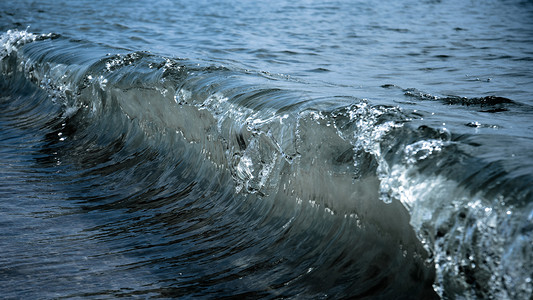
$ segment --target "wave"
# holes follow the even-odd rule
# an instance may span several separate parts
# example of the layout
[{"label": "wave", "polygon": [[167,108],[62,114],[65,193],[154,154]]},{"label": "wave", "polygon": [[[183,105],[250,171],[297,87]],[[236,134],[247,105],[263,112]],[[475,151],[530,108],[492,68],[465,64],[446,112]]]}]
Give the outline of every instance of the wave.
[{"label": "wave", "polygon": [[[112,209],[151,210],[166,208],[159,222],[171,222],[181,214],[188,219],[192,209],[217,217],[213,228],[225,228],[218,243],[225,245],[255,243],[234,251],[250,256],[222,265],[228,259],[210,248],[204,253],[217,254],[211,263],[219,276],[217,280],[203,282],[214,290],[228,292],[227,284],[236,276],[248,278],[243,288],[262,292],[255,296],[305,296],[405,298],[457,297],[478,298],[521,298],[531,294],[533,197],[530,174],[517,166],[511,169],[501,160],[480,154],[476,137],[416,123],[416,116],[394,106],[374,105],[366,100],[343,96],[315,96],[306,91],[306,84],[279,75],[150,54],[105,48],[51,34],[41,35],[20,31],[8,31],[1,36],[0,63],[1,85],[6,101],[29,110],[16,114],[20,124],[21,115],[48,131],[41,151],[50,155],[40,164],[68,166],[72,174],[61,179],[86,193],[82,202],[88,210]],[[484,109],[501,109],[514,102],[506,98],[491,96],[474,98],[446,97],[438,100],[451,104],[478,105]],[[90,195],[94,186],[109,187],[106,195]],[[404,90],[420,100],[430,100],[422,93]],[[36,108],[49,112],[36,120]],[[25,101],[34,101],[35,105],[20,105]],[[203,280],[200,275],[190,280]]]}]

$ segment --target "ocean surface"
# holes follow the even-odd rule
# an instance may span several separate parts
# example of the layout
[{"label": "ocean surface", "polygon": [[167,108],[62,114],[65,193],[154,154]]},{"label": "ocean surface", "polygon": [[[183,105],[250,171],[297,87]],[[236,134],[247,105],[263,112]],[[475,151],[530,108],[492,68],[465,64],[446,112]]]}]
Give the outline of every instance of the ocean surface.
[{"label": "ocean surface", "polygon": [[83,298],[290,299],[531,299],[533,270],[533,2],[516,0],[294,1],[114,1],[21,0],[0,2],[0,296],[16,299]]}]

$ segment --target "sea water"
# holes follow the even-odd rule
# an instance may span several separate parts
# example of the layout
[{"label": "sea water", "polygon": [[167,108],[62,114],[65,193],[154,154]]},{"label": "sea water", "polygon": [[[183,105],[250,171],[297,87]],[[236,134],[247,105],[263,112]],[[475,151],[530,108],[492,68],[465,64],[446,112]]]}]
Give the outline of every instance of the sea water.
[{"label": "sea water", "polygon": [[117,297],[196,298],[229,298],[528,299],[532,295],[533,249],[533,3],[529,1],[246,1],[21,1],[1,1],[0,5],[0,289],[6,298],[113,298]]}]

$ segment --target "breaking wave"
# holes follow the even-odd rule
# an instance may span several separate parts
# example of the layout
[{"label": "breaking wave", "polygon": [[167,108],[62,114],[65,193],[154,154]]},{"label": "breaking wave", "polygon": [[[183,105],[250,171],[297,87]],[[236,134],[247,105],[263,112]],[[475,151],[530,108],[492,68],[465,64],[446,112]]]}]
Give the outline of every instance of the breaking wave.
[{"label": "breaking wave", "polygon": [[[393,106],[375,105],[366,100],[343,96],[315,96],[307,91],[305,82],[287,86],[292,79],[285,76],[139,52],[109,49],[53,35],[38,35],[23,31],[8,31],[1,36],[0,58],[3,126],[17,127],[27,134],[43,135],[35,168],[46,172],[70,196],[66,197],[87,211],[102,214],[115,211],[123,225],[101,225],[116,233],[96,237],[96,241],[111,243],[115,239],[126,238],[124,227],[134,227],[132,234],[141,241],[156,228],[165,232],[161,241],[151,241],[129,248],[141,258],[131,268],[151,262],[166,270],[157,289],[140,288],[135,294],[152,293],[164,296],[197,295],[241,295],[253,297],[300,297],[455,298],[526,298],[531,295],[533,196],[529,169],[507,165],[503,159],[481,154],[475,137],[419,123],[417,115]],[[499,110],[515,104],[512,100],[495,96],[474,98],[430,96],[414,89],[405,89],[406,97]],[[187,270],[188,277],[179,279],[178,270]],[[115,246],[125,252],[127,245]]]}]

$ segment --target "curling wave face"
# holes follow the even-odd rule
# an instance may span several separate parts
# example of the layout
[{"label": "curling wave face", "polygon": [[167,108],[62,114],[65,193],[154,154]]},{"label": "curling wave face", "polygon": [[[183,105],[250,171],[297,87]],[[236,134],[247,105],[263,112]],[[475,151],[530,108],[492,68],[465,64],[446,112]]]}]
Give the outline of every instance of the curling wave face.
[{"label": "curling wave face", "polygon": [[[62,237],[50,248],[75,247],[61,265],[44,267],[41,275],[28,279],[48,287],[51,295],[147,295],[170,296],[240,295],[255,297],[357,297],[423,299],[440,297],[521,298],[531,294],[533,208],[530,165],[515,166],[486,152],[478,137],[427,124],[420,116],[394,106],[374,105],[365,100],[344,96],[315,95],[302,84],[278,75],[158,56],[143,52],[126,52],[73,41],[54,35],[39,35],[21,31],[8,31],[1,36],[0,62],[2,143],[11,143],[13,149],[27,149],[27,161],[8,156],[4,165],[29,164],[40,181],[54,182],[53,191],[40,199],[63,203],[45,218],[78,224],[84,230],[54,233]],[[451,105],[464,105],[499,110],[518,105],[509,99],[494,97],[432,97],[416,90],[387,86],[419,101],[441,101]],[[40,266],[43,257],[11,256],[17,268]],[[80,288],[75,292],[53,283],[58,276],[63,280],[78,280]],[[116,276],[127,278],[126,274],[136,279],[126,290]],[[85,279],[102,280],[98,290]],[[34,142],[23,142],[24,136],[34,136]],[[23,291],[11,287],[13,298]],[[75,273],[62,273],[66,268],[75,268]],[[81,257],[93,257],[93,261],[79,261]],[[99,259],[108,265],[96,267]],[[87,242],[100,245],[86,248]],[[39,238],[50,238],[45,231]]]}]

